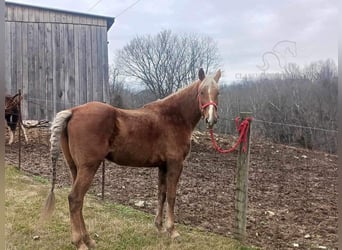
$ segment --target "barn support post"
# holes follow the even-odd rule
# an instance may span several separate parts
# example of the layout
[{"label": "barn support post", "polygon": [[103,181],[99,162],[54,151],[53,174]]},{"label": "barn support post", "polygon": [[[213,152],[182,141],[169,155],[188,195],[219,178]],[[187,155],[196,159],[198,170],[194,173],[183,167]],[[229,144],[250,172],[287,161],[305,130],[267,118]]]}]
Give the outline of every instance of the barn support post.
[{"label": "barn support post", "polygon": [[104,193],[105,179],[105,160],[103,160],[102,167],[102,191],[101,196],[103,201],[104,199]]},{"label": "barn support post", "polygon": [[18,169],[21,170],[21,123],[22,119],[21,112],[21,89],[19,89],[18,92],[19,101],[18,104],[19,111],[18,124],[19,125],[18,132],[19,139],[18,140]]},{"label": "barn support post", "polygon": [[[247,149],[244,153],[243,146],[243,142],[239,146],[237,160],[236,183],[235,210],[236,216],[235,224],[236,222],[235,229],[235,238],[243,242],[246,238],[247,211],[248,195],[248,174],[250,154],[250,143],[251,127],[251,123],[247,132]],[[241,121],[248,117],[252,116],[252,112],[240,112],[240,117]]]}]

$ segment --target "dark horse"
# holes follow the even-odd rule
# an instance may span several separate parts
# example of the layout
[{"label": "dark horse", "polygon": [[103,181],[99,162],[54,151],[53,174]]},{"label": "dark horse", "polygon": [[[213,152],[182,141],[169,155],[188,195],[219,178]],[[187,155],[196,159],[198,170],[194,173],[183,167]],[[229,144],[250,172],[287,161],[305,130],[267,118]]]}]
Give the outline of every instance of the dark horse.
[{"label": "dark horse", "polygon": [[102,161],[106,159],[121,165],[137,167],[159,167],[158,196],[158,205],[155,220],[156,227],[161,231],[163,227],[163,209],[165,201],[167,201],[167,209],[166,230],[173,239],[179,236],[174,225],[174,209],[176,194],[176,187],[183,168],[183,162],[190,151],[191,135],[197,123],[203,117],[210,128],[217,122],[218,82],[221,76],[221,70],[217,71],[214,77],[205,77],[204,70],[199,69],[199,79],[181,90],[163,99],[148,104],[138,110],[126,110],[115,108],[109,105],[97,102],[92,102],[59,112],[56,116],[51,128],[51,137],[52,187],[43,212],[43,217],[51,215],[55,201],[53,190],[56,182],[56,164],[59,154],[59,147],[60,143],[66,162],[70,168],[73,182],[71,192],[68,197],[69,203],[72,237],[72,241],[78,249],[86,249],[95,247],[95,241],[91,239],[85,225],[82,213],[84,197],[91,184],[92,180]]},{"label": "dark horse", "polygon": [[8,95],[5,96],[5,124],[9,132],[10,136],[9,145],[11,145],[12,144],[14,140],[14,136],[17,125],[19,124],[21,128],[24,133],[24,136],[27,143],[28,141],[26,131],[20,119],[20,103],[22,100],[22,96],[19,96],[19,94],[15,94],[14,96]]}]

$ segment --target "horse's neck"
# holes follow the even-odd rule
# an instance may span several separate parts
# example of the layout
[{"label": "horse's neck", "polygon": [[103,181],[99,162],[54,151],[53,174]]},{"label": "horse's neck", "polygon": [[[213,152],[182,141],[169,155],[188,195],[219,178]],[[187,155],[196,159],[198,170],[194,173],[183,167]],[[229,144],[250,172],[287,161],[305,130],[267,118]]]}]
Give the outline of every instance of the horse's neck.
[{"label": "horse's neck", "polygon": [[198,97],[198,87],[201,82],[197,81],[188,86],[169,97],[164,100],[164,107],[172,109],[186,121],[188,121],[187,125],[190,125],[192,130],[193,130],[199,121],[201,117],[201,113],[199,108]]}]

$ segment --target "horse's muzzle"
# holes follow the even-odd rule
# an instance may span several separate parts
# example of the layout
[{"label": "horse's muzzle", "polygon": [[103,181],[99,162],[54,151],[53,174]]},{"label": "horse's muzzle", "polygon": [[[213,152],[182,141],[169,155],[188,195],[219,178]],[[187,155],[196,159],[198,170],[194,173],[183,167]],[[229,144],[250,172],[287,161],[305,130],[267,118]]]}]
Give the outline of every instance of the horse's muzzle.
[{"label": "horse's muzzle", "polygon": [[207,128],[212,129],[215,124],[217,123],[217,119],[215,118],[211,120],[210,120],[207,118],[206,117],[205,121],[207,125]]}]

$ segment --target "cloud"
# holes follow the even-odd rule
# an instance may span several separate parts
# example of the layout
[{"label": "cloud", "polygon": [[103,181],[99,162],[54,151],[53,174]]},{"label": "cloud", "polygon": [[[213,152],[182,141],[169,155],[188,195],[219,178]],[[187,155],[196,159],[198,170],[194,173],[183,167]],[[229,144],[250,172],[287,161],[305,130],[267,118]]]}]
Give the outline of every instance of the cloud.
[{"label": "cloud", "polygon": [[[142,0],[118,17],[108,34],[109,46],[109,62],[112,62],[114,51],[121,48],[138,35],[155,34],[164,29],[170,29],[174,32],[185,32],[209,35],[217,41],[223,62],[225,74],[232,76],[236,72],[255,72],[264,52],[270,50],[278,41],[285,40],[295,41],[298,53],[294,61],[301,66],[316,60],[331,58],[337,62],[337,42],[338,38],[337,23],[338,17],[337,0],[330,1],[318,0],[253,1],[254,0],[234,1],[219,0],[215,1],[201,0],[186,0],[182,1],[170,0]],[[37,0],[33,2],[28,0],[21,0],[24,3],[88,13],[88,9],[95,4],[97,0],[44,0]],[[120,0],[113,1],[103,0],[90,12],[96,14],[114,17],[136,1],[134,0]]]}]

